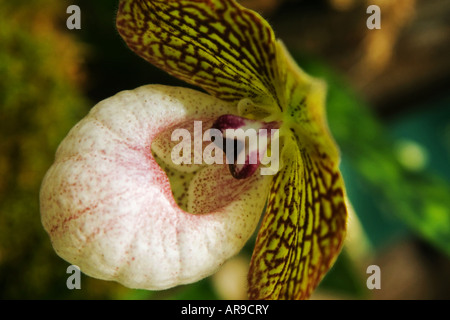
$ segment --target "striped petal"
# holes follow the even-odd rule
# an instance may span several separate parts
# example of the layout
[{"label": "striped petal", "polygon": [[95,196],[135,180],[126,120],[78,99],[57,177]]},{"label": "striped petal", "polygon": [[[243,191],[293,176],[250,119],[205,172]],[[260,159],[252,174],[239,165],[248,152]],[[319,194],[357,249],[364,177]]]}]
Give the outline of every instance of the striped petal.
[{"label": "striped petal", "polygon": [[129,47],[139,55],[156,66],[187,82],[201,87],[214,96],[227,101],[238,101],[245,98],[251,99],[256,103],[277,107],[277,96],[274,84],[275,75],[276,50],[274,34],[267,22],[254,12],[246,9],[234,1],[226,0],[187,1],[159,0],[121,0],[117,17],[117,29]]},{"label": "striped petal", "polygon": [[266,213],[259,231],[248,277],[249,283],[249,298],[254,299],[304,299],[308,298],[335,260],[341,248],[345,234],[347,213],[346,209],[343,182],[337,167],[318,158],[314,158],[304,149],[300,149],[298,143],[291,134],[283,150],[284,167],[275,177],[272,183]]}]

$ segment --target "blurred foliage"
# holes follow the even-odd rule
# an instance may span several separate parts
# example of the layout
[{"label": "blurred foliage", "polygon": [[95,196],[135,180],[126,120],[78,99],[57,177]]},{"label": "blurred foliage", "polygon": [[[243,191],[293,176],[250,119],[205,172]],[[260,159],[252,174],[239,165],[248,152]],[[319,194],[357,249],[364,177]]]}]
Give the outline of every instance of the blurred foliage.
[{"label": "blurred foliage", "polygon": [[[88,103],[81,93],[79,86],[82,76],[80,69],[80,58],[83,54],[81,46],[61,31],[61,13],[66,11],[61,1],[26,1],[0,1],[0,137],[0,298],[14,299],[47,298],[65,298],[73,295],[65,286],[67,264],[57,257],[51,247],[49,239],[42,227],[39,214],[39,188],[43,177],[53,159],[57,146],[68,131],[88,111]],[[97,297],[96,290],[86,291],[82,294]]]},{"label": "blurred foliage", "polygon": [[[433,101],[425,108],[421,108],[395,119],[383,123],[371,110],[369,105],[346,84],[346,79],[337,74],[322,62],[308,56],[296,55],[297,61],[308,73],[326,80],[328,87],[327,114],[330,128],[340,147],[342,155],[341,169],[345,179],[348,194],[366,236],[376,254],[402,237],[410,235],[420,237],[448,256],[450,255],[450,167],[450,149],[448,145],[448,133],[450,126],[450,98]],[[360,299],[369,296],[364,281],[366,265],[362,266],[352,262],[345,247],[335,265],[318,288],[334,290]],[[405,139],[420,142],[429,149],[431,148],[430,159],[436,159],[427,164],[426,160],[418,166],[414,165],[418,157],[427,157],[425,148],[406,155],[406,160],[399,157],[399,145]]]},{"label": "blurred foliage", "polygon": [[[349,196],[359,217],[364,223],[369,216],[364,213],[366,209],[360,202],[367,201],[377,208],[378,215],[401,220],[413,231],[443,251],[450,255],[450,183],[438,175],[439,171],[433,173],[428,170],[415,171],[399,161],[397,153],[396,140],[387,126],[382,124],[371,112],[368,105],[345,85],[345,80],[335,75],[321,63],[301,63],[309,73],[325,78],[329,86],[328,97],[328,116],[330,127],[341,149],[343,156],[343,171],[352,177],[347,180]],[[441,119],[450,119],[450,109],[439,111],[447,115]],[[439,145],[438,141],[431,141],[435,145]],[[374,243],[382,240],[373,238]],[[419,126],[416,130],[424,129]],[[429,128],[433,131],[438,128]]]},{"label": "blurred foliage", "polygon": [[[39,189],[42,178],[52,162],[56,148],[70,128],[83,117],[94,103],[119,91],[150,83],[186,85],[145,62],[131,52],[124,44],[115,30],[114,19],[117,2],[109,0],[88,1],[30,0],[10,1],[0,0],[0,124],[0,255],[0,298],[17,299],[213,299],[220,298],[214,289],[212,277],[191,285],[183,286],[160,292],[127,289],[115,283],[82,276],[82,290],[69,291],[66,287],[66,269],[69,264],[58,257],[53,250],[49,239],[42,227],[39,214]],[[349,87],[344,79],[313,58],[297,55],[298,63],[310,74],[326,79],[328,83],[328,115],[330,126],[342,152],[342,168],[350,198],[367,237],[374,248],[380,250],[399,236],[416,234],[443,252],[450,253],[450,188],[449,184],[450,130],[449,100],[440,101],[440,108],[422,108],[431,112],[426,123],[423,113],[405,115],[388,123],[381,123],[372,113],[366,102]],[[366,298],[368,294],[365,284],[365,272],[355,260],[351,251],[344,248],[335,265],[320,285],[320,289],[339,291],[351,297]],[[434,149],[428,151],[428,159],[419,167],[405,163],[417,149],[399,158],[399,143],[405,139],[417,141]],[[79,4],[82,9],[82,31],[69,33],[65,26],[65,10],[69,4]],[[253,248],[250,240],[242,253],[250,257]]]}]

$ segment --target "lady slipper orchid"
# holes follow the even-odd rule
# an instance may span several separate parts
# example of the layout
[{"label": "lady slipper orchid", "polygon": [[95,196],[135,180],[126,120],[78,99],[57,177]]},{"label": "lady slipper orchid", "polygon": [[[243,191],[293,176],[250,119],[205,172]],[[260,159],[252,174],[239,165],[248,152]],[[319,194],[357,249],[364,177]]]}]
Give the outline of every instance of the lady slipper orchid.
[{"label": "lady slipper orchid", "polygon": [[[140,56],[178,78],[204,89],[208,94],[190,89],[151,85],[120,93],[99,103],[84,119],[73,128],[58,148],[55,161],[43,181],[40,197],[42,221],[56,251],[62,258],[79,266],[84,273],[97,278],[117,281],[128,287],[158,290],[193,282],[212,274],[228,259],[239,252],[254,232],[263,213],[248,276],[248,294],[251,299],[307,299],[334,262],[342,246],[346,228],[347,208],[343,181],[338,168],[339,152],[329,132],[325,118],[325,84],[309,76],[296,65],[281,42],[276,39],[270,26],[261,16],[231,0],[121,0],[118,11],[117,28],[127,45]],[[231,129],[256,132],[256,139],[232,134]]]}]

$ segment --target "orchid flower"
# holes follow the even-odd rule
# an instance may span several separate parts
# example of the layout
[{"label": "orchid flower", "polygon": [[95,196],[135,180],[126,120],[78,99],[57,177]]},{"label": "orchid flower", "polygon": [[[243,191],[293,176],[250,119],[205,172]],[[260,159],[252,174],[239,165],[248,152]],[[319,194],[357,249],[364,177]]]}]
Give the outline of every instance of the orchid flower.
[{"label": "orchid flower", "polygon": [[[339,169],[339,151],[327,127],[325,115],[325,83],[306,74],[298,67],[266,21],[261,16],[232,0],[121,0],[118,11],[117,29],[129,48],[151,63],[177,77],[208,92],[152,84],[120,93],[99,103],[84,119],[73,128],[58,148],[55,161],[43,181],[40,198],[42,221],[56,251],[62,258],[79,266],[84,273],[97,278],[117,281],[128,287],[159,290],[197,281],[215,272],[225,261],[239,252],[255,231],[262,217],[248,275],[248,294],[250,299],[307,299],[334,262],[342,247],[346,230],[347,209],[344,185]],[[230,157],[228,147],[214,148],[219,142],[209,138],[207,131],[212,128],[224,134],[228,128],[255,128],[276,129],[275,134],[266,134],[267,148],[244,150],[244,163],[236,163],[236,154],[231,155],[231,163],[209,164],[189,145],[183,156],[193,157],[193,161],[174,161],[172,156],[181,136],[173,135],[177,129],[184,129],[199,141],[193,143],[211,157]],[[275,143],[280,147],[277,170],[262,174],[261,169],[267,169],[267,160]],[[251,152],[256,152],[258,161],[249,162]],[[199,123],[203,124],[199,133],[194,127]]]}]

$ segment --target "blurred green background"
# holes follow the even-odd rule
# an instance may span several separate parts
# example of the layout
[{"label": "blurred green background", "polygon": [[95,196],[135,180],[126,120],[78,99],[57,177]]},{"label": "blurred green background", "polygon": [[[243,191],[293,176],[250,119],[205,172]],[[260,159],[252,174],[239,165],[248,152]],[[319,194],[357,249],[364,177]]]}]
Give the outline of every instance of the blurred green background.
[{"label": "blurred green background", "polygon": [[[426,0],[376,1],[347,0],[308,1],[246,0],[244,4],[262,13],[272,25],[278,37],[283,39],[301,66],[310,73],[328,81],[328,121],[342,152],[342,170],[354,210],[345,247],[336,264],[315,293],[312,299],[450,299],[450,134],[450,21],[450,1]],[[66,286],[68,264],[55,254],[40,221],[38,196],[41,180],[52,162],[57,146],[70,129],[98,102],[120,91],[151,83],[186,86],[138,57],[127,48],[115,30],[115,13],[118,1],[0,0],[0,299],[245,299],[245,279],[254,239],[248,243],[242,253],[225,265],[217,274],[197,283],[160,292],[129,289],[115,283],[98,280],[82,275],[82,290],[69,290]],[[382,30],[368,30],[366,9],[369,4],[378,4],[382,11]],[[372,263],[381,267],[381,290],[368,290],[366,269]],[[74,3],[81,8],[81,30],[68,30],[66,8]]]}]

